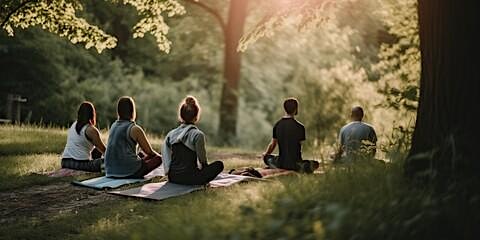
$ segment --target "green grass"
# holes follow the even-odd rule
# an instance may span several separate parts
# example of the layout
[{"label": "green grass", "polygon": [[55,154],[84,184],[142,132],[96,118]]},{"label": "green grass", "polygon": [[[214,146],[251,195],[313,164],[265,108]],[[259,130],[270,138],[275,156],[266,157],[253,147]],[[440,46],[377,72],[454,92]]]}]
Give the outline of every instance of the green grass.
[{"label": "green grass", "polygon": [[0,170],[0,182],[2,183],[0,186],[0,191],[10,190],[21,187],[29,186],[35,184],[45,184],[56,181],[54,178],[49,178],[40,174],[42,173],[60,168],[60,164],[58,154],[44,153],[46,154],[35,154],[19,155],[1,156],[0,161],[1,165]]},{"label": "green grass", "polygon": [[0,147],[0,156],[16,154],[17,155],[23,154],[44,153],[60,153],[65,145],[66,141],[66,131],[61,129],[47,128],[43,128],[35,126],[27,126],[19,127],[8,125],[0,125]]},{"label": "green grass", "polygon": [[[0,239],[204,239],[474,239],[479,235],[480,211],[480,197],[462,188],[453,188],[447,192],[437,193],[428,187],[416,186],[403,177],[402,161],[388,164],[368,161],[329,169],[324,175],[300,175],[286,176],[267,182],[254,182],[217,189],[210,189],[159,202],[118,197],[87,208],[81,208],[71,212],[55,214],[47,219],[20,215],[14,222],[0,223]],[[51,149],[62,149],[63,145],[59,140],[42,141],[37,138],[48,139],[64,135],[63,130],[30,128],[0,127],[2,133],[14,132],[18,135],[23,131],[30,131],[35,133],[28,138],[30,142],[19,136],[9,137],[0,146],[2,150],[0,174],[0,192],[14,192],[19,189],[39,184],[49,184],[57,181],[70,182],[70,178],[49,178],[34,174],[59,168],[58,152],[52,152]],[[245,153],[240,149],[209,148],[212,156],[229,157],[224,161],[227,169],[245,166],[261,166],[261,161],[251,152]],[[31,142],[41,142],[49,146],[38,146],[32,153],[21,148],[26,144],[30,146]],[[15,150],[11,150],[3,144],[7,142]]]}]

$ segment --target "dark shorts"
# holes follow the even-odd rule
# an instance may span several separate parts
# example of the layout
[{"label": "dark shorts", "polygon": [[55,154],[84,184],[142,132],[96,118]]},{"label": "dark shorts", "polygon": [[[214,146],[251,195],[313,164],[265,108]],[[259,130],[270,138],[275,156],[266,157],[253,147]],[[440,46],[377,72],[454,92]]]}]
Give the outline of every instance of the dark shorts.
[{"label": "dark shorts", "polygon": [[[318,161],[310,160],[301,160],[296,162],[296,168],[294,169],[289,169],[287,170],[292,170],[304,173],[313,173],[313,171],[319,167],[319,163]],[[273,155],[266,155],[263,160],[266,165],[271,168],[282,168],[279,162],[280,158],[279,156]]]}]

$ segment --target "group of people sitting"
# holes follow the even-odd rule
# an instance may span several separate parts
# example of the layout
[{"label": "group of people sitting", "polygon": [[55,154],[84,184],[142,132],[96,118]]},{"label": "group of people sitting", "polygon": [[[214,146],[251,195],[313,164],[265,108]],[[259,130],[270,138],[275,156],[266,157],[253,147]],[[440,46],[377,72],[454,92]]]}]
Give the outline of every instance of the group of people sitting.
[{"label": "group of people sitting", "polygon": [[[303,160],[302,156],[301,147],[302,142],[306,140],[304,125],[294,118],[298,113],[298,100],[294,98],[287,98],[283,104],[285,114],[273,127],[272,139],[266,150],[262,155],[265,163],[268,167],[287,169],[307,173],[311,173],[319,167],[319,162],[312,160]],[[359,106],[353,107],[350,116],[351,122],[341,128],[339,135],[339,146],[336,152],[331,156],[333,161],[337,163],[342,162],[351,162],[355,159],[366,156],[371,158],[375,156],[377,138],[374,128],[369,124],[362,122],[364,115],[363,109]],[[279,148],[279,156],[271,155],[278,144]]]},{"label": "group of people sitting", "polygon": [[[197,124],[200,118],[201,109],[197,99],[189,95],[181,102],[178,111],[180,125],[166,135],[162,148],[161,155],[153,149],[143,129],[136,122],[136,108],[133,98],[127,96],[119,98],[117,105],[117,112],[118,118],[110,127],[107,145],[102,141],[99,131],[96,127],[96,113],[94,105],[90,102],[81,103],[78,110],[77,119],[68,130],[67,142],[62,155],[61,166],[65,168],[93,172],[100,172],[105,171],[106,177],[117,178],[142,178],[163,163],[164,170],[169,180],[174,183],[189,185],[204,185],[214,179],[224,168],[223,162],[219,161],[208,163],[205,143],[205,134],[198,128]],[[285,115],[274,125],[272,139],[263,155],[263,160],[268,167],[285,169],[308,173],[312,173],[320,164],[316,161],[302,159],[301,144],[305,139],[305,127],[294,118],[298,112],[298,101],[294,98],[288,98],[284,102]],[[376,142],[375,132],[371,126],[362,122],[363,110],[359,107],[355,107],[352,111],[352,122],[341,129],[339,138],[341,146],[339,150],[335,155],[336,160],[347,157],[360,148],[365,140],[374,146]],[[272,153],[278,144],[280,154],[275,157]]]},{"label": "group of people sitting", "polygon": [[[224,168],[223,163],[218,160],[208,165],[205,146],[205,135],[196,125],[200,117],[200,107],[197,100],[190,96],[185,98],[180,105],[179,114],[180,126],[170,131],[166,136],[162,151],[163,157],[153,149],[142,127],[135,123],[136,117],[136,108],[133,98],[126,96],[119,99],[117,105],[117,111],[118,119],[110,126],[107,147],[102,140],[99,131],[96,127],[96,112],[93,104],[89,102],[83,102],[78,109],[77,121],[73,123],[68,131],[67,142],[62,156],[61,167],[66,168],[94,172],[101,172],[103,167],[107,177],[116,178],[142,178],[163,163],[165,172],[171,182],[190,185],[203,185],[214,179]],[[142,151],[137,151],[138,147]]]}]

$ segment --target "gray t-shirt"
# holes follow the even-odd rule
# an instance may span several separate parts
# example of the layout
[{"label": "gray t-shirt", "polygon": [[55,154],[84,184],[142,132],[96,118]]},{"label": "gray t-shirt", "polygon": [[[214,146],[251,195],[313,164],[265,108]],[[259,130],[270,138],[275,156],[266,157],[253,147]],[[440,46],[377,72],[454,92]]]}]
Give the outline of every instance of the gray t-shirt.
[{"label": "gray t-shirt", "polygon": [[343,150],[343,156],[350,156],[355,153],[366,151],[373,155],[375,154],[375,150],[377,138],[374,128],[370,125],[359,121],[355,121],[348,124],[341,128],[339,135],[339,141],[341,146]]}]

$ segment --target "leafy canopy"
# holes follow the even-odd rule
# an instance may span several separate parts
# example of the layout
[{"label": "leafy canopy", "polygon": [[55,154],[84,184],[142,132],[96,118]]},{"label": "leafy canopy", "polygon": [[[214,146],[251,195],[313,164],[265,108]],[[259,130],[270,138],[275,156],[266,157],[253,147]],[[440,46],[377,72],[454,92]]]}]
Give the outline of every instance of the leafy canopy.
[{"label": "leafy canopy", "polygon": [[[87,49],[94,47],[100,54],[103,50],[114,48],[117,42],[115,37],[105,32],[97,26],[91,24],[81,17],[77,16],[77,12],[82,11],[83,8],[80,0],[15,0],[0,4],[0,16],[2,23],[1,27],[11,36],[15,34],[15,29],[19,28],[23,29],[34,26],[39,26],[43,29],[68,39],[73,43],[83,43]],[[177,0],[104,0],[115,3],[129,5],[133,6],[141,17],[139,21],[133,28],[133,38],[143,38],[147,32],[151,34],[156,38],[157,45],[160,50],[167,53],[170,51],[171,43],[166,36],[168,34],[169,28],[165,21],[165,17],[172,17],[185,14],[185,9]]]}]

